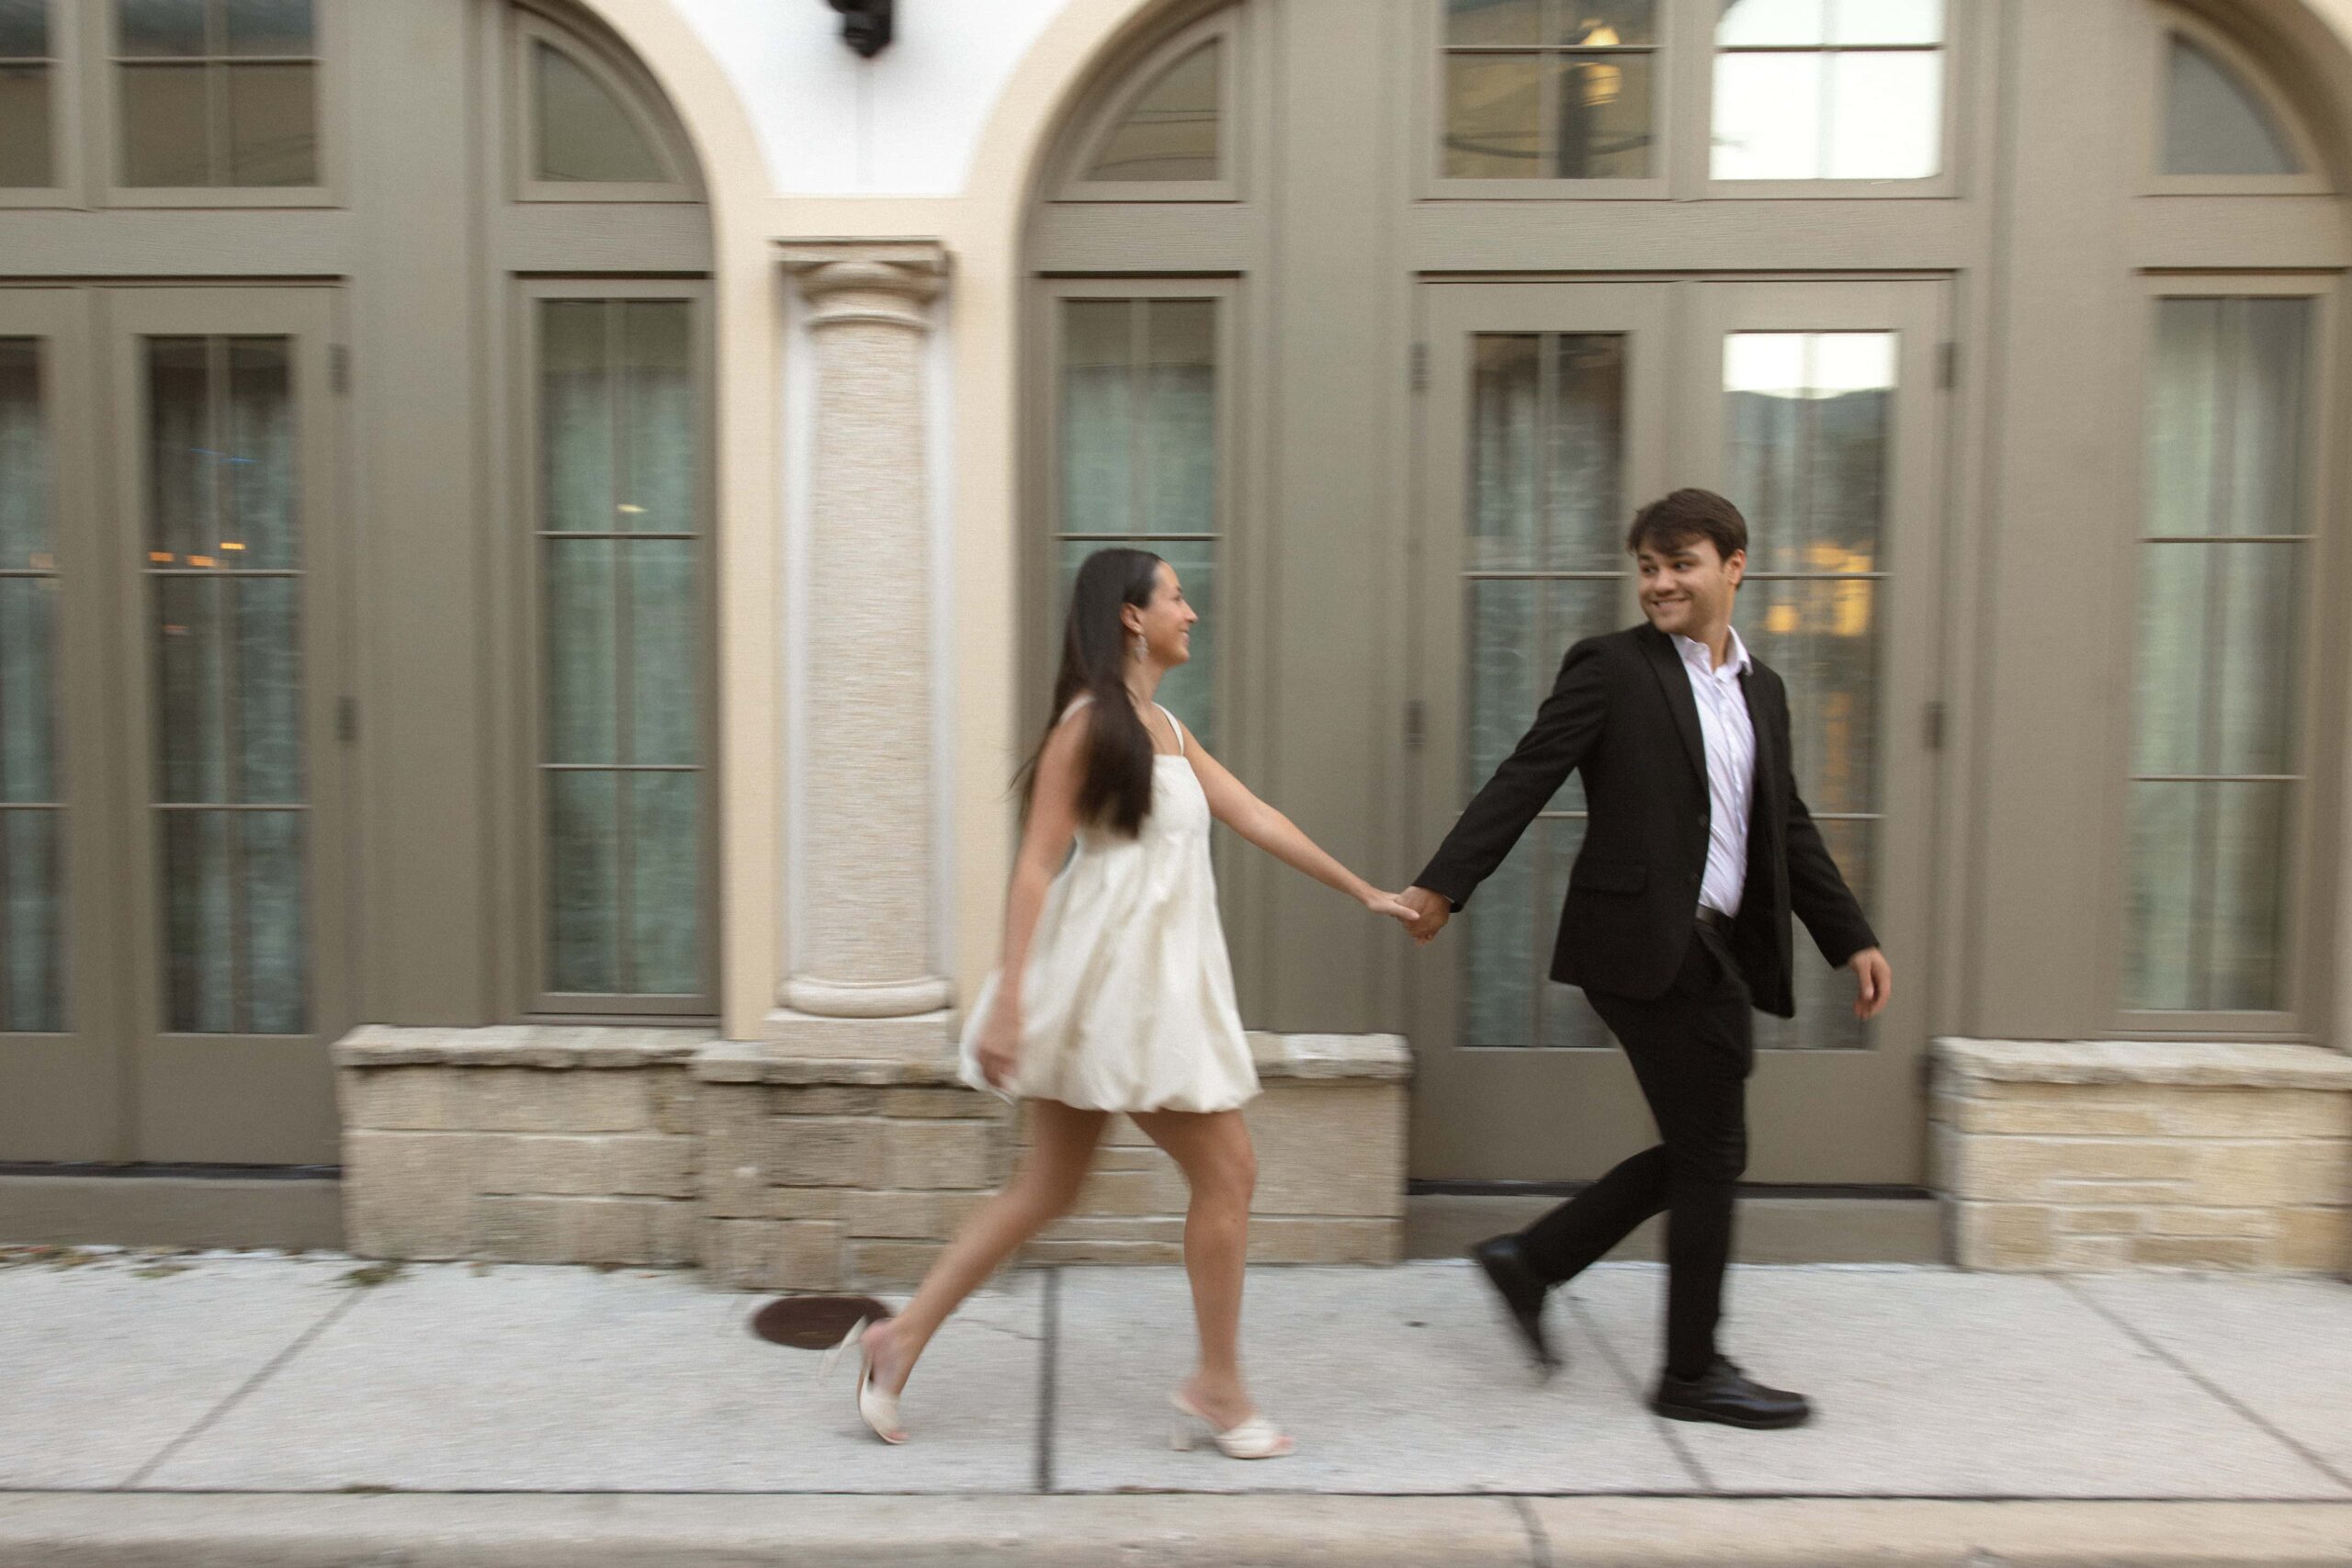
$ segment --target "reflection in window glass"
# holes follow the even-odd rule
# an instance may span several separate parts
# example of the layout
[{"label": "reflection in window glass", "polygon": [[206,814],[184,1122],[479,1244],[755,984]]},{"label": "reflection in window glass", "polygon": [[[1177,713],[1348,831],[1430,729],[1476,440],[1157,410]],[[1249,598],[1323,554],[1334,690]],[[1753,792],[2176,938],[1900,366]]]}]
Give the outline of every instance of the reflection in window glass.
[{"label": "reflection in window glass", "polygon": [[701,493],[701,401],[694,371],[692,304],[675,299],[547,299],[538,304],[538,548],[541,699],[539,765],[546,937],[540,988],[553,993],[698,998],[707,991],[707,843],[704,649],[707,639]]},{"label": "reflection in window glass", "polygon": [[2175,34],[2169,39],[2163,165],[2165,174],[2198,175],[2259,175],[2295,174],[2300,166],[2260,99],[2208,52],[2184,36]]},{"label": "reflection in window glass", "polygon": [[312,0],[115,0],[118,161],[120,182],[130,187],[283,187],[318,185],[318,78]]},{"label": "reflection in window glass", "polygon": [[62,1032],[66,1027],[66,960],[62,861],[65,819],[60,791],[55,731],[59,591],[51,509],[51,436],[41,400],[40,342],[0,338],[0,1032]]},{"label": "reflection in window glass", "polygon": [[532,45],[537,177],[549,182],[664,183],[670,175],[654,150],[626,108],[596,76],[563,51],[541,39]]},{"label": "reflection in window glass", "polygon": [[1940,171],[1944,65],[1941,0],[1722,0],[1715,54],[1711,171],[1722,180],[1904,180],[1928,178]]},{"label": "reflection in window glass", "polygon": [[1194,50],[1170,66],[1136,99],[1106,141],[1084,176],[1088,181],[1209,181],[1220,177],[1220,141],[1222,45],[1215,39]]},{"label": "reflection in window glass", "polygon": [[[1884,332],[1728,333],[1724,347],[1726,490],[1749,524],[1748,573],[1740,608],[1740,634],[1756,656],[1781,674],[1789,693],[1793,766],[1800,792],[1858,897],[1870,904],[1883,822],[1879,744],[1889,581],[1888,486],[1897,365],[1897,335]],[[1799,1023],[1759,1019],[1757,1043],[1770,1048],[1861,1048],[1869,1032],[1838,999],[1838,975],[1818,966],[1798,966]]]},{"label": "reflection in window glass", "polygon": [[[1458,786],[1464,803],[1514,749],[1550,688],[1565,652],[1575,641],[1616,628],[1623,617],[1626,560],[1623,550],[1627,339],[1619,333],[1483,333],[1473,337],[1468,490],[1463,557],[1467,716]],[[1482,1046],[1606,1046],[1609,1038],[1577,991],[1548,981],[1549,942],[1540,939],[1558,910],[1584,828],[1581,780],[1571,778],[1483,890],[1490,916],[1472,924],[1462,951],[1465,1043]]]},{"label": "reflection in window glass", "polygon": [[2135,1010],[2211,1011],[2284,1009],[2288,872],[2293,818],[2301,787],[2302,567],[2309,554],[2307,514],[2312,302],[2301,298],[2175,298],[2159,301],[2151,376],[2131,791],[2124,1007]]},{"label": "reflection in window glass", "polygon": [[1080,564],[1096,549],[1121,545],[1148,550],[1170,563],[1200,619],[1191,633],[1191,660],[1164,676],[1159,697],[1212,751],[1219,745],[1215,678],[1222,638],[1217,590],[1222,523],[1218,408],[1217,302],[1212,299],[1067,299],[1060,303],[1057,383],[1059,443],[1054,613],[1057,626]]},{"label": "reflection in window glass", "polygon": [[162,850],[165,1027],[175,1033],[301,1034],[310,1030],[305,859],[309,823],[305,725],[305,604],[289,340],[277,337],[147,338],[143,353],[147,409],[146,563],[154,690],[155,810]]},{"label": "reflection in window glass", "polygon": [[1448,0],[1442,174],[1448,178],[1639,179],[1651,175],[1657,38],[1652,0]]},{"label": "reflection in window glass", "polygon": [[52,82],[47,7],[50,0],[0,0],[0,188],[44,187],[55,184],[51,148]]}]

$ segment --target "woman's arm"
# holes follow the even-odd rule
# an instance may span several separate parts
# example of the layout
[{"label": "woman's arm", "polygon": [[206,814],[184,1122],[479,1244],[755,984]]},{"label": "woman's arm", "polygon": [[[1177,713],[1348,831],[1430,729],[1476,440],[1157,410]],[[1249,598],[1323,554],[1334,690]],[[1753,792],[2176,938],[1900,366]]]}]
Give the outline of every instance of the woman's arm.
[{"label": "woman's arm", "polygon": [[1374,887],[1319,847],[1281,812],[1257,797],[1185,731],[1184,754],[1199,778],[1214,817],[1248,841],[1288,865],[1355,899],[1374,913],[1388,915],[1410,924],[1417,913],[1390,894]]},{"label": "woman's arm", "polygon": [[1077,829],[1077,802],[1091,714],[1084,707],[1063,720],[1049,736],[1039,759],[1025,827],[1008,888],[1000,972],[995,1002],[975,1054],[989,1082],[1001,1086],[1010,1077],[1017,1055],[1026,960],[1049,887],[1067,858]]}]

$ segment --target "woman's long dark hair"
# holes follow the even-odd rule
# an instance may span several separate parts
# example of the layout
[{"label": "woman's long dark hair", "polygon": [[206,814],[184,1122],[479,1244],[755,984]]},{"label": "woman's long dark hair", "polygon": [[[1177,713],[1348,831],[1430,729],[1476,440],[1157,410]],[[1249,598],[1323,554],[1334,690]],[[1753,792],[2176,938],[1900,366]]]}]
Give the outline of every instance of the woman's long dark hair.
[{"label": "woman's long dark hair", "polygon": [[1122,606],[1147,607],[1157,586],[1160,558],[1148,551],[1115,547],[1093,552],[1081,565],[1073,586],[1050,716],[1044,735],[1016,780],[1024,819],[1034,793],[1038,761],[1054,728],[1081,694],[1092,696],[1089,736],[1078,798],[1078,818],[1132,838],[1150,810],[1154,745],[1129,696],[1126,679],[1128,633],[1121,617]]}]

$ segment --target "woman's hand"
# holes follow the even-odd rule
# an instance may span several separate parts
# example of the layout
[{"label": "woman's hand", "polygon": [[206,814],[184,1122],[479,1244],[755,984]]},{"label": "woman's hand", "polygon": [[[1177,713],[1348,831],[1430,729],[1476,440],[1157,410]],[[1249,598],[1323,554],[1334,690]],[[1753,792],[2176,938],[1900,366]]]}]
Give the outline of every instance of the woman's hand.
[{"label": "woman's hand", "polygon": [[1398,896],[1375,889],[1369,889],[1360,897],[1363,906],[1373,914],[1394,918],[1409,928],[1419,917],[1419,911],[1400,900]]},{"label": "woman's hand", "polygon": [[1000,997],[993,1006],[974,1055],[985,1080],[996,1089],[1010,1090],[1017,1065],[1020,1035],[1020,1008],[1017,1001]]}]

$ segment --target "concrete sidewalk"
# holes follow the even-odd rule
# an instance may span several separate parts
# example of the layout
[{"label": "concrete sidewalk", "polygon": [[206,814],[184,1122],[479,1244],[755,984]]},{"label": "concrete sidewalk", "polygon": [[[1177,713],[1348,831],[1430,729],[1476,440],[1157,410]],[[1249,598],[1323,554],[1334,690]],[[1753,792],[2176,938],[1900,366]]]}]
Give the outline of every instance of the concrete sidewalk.
[{"label": "concrete sidewalk", "polygon": [[1728,1341],[1758,1375],[1812,1393],[1822,1413],[1809,1428],[1765,1434],[1660,1422],[1641,1403],[1656,1359],[1661,1280],[1652,1265],[1603,1265],[1559,1296],[1555,1326],[1571,1367],[1547,1387],[1526,1379],[1466,1265],[1254,1269],[1245,1332],[1261,1399],[1301,1440],[1296,1458],[1252,1465],[1166,1448],[1163,1393],[1186,1369],[1192,1324],[1180,1270],[1073,1268],[1021,1275],[977,1299],[935,1341],[905,1404],[913,1442],[887,1450],[856,1423],[847,1376],[815,1386],[816,1356],[760,1342],[746,1323],[763,1298],[715,1292],[698,1275],[455,1264],[366,1270],[345,1258],[112,1257],[62,1269],[36,1260],[0,1271],[0,1564],[503,1564],[998,1562],[1665,1563],[2352,1562],[2352,1286],[2326,1281],[2139,1276],[2070,1280],[1862,1266],[1739,1269]]}]

